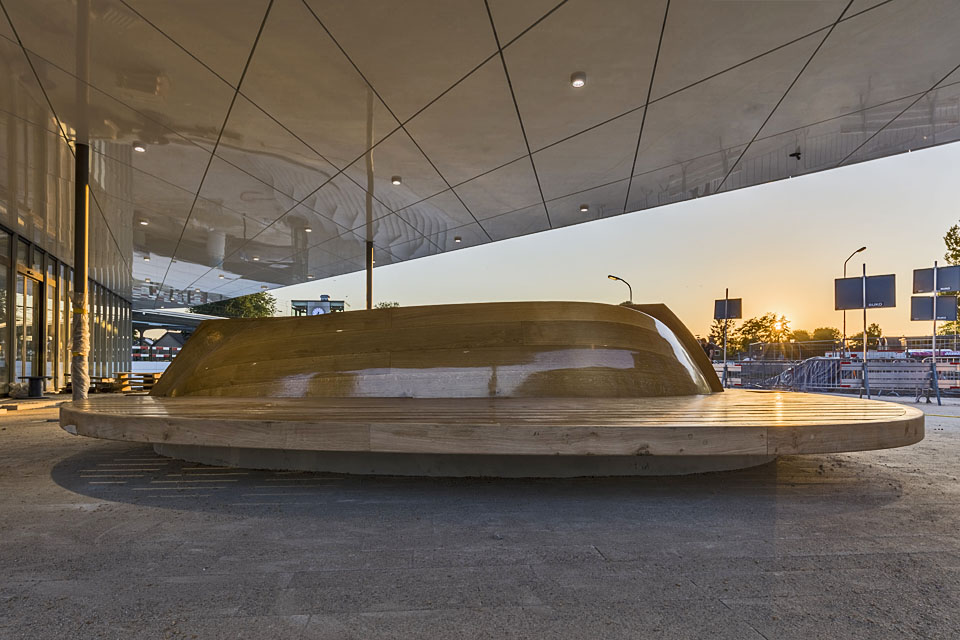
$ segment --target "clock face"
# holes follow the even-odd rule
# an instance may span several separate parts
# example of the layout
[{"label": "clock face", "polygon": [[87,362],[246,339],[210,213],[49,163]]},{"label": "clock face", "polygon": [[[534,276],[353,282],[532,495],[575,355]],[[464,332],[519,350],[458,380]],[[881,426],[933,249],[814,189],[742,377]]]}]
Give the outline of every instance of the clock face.
[{"label": "clock face", "polygon": [[321,307],[316,307],[312,310],[311,315],[322,315],[326,313],[324,309]]}]

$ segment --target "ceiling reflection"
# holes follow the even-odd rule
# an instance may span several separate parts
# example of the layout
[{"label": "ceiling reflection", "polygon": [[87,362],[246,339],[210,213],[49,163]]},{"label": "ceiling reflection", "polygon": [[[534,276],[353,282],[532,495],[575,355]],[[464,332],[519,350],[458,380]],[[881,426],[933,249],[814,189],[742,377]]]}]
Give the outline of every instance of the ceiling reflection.
[{"label": "ceiling reflection", "polygon": [[[458,0],[445,3],[341,4],[309,0],[170,2],[160,4],[138,0],[0,0],[0,223],[63,257],[72,256],[72,141],[86,141],[92,150],[91,276],[141,307],[191,304],[363,269],[365,242],[371,241],[380,266],[956,141],[960,134],[960,5],[950,0],[871,2],[785,0],[775,3],[637,3],[623,0],[511,3]],[[586,78],[581,88],[571,85],[572,73]]]}]

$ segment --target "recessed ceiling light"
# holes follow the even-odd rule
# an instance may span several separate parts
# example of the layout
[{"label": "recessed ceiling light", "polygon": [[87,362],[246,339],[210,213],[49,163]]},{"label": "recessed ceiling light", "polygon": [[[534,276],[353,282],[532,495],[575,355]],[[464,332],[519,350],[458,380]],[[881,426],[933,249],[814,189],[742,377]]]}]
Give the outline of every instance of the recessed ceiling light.
[{"label": "recessed ceiling light", "polygon": [[572,73],[570,80],[572,86],[576,88],[580,88],[584,86],[586,82],[586,76],[585,72],[580,71]]},{"label": "recessed ceiling light", "polygon": [[140,142],[135,142],[134,141],[133,146],[134,151],[141,153],[143,153],[147,150],[144,144]]},{"label": "recessed ceiling light", "polygon": [[306,233],[310,233],[312,232],[312,228],[310,227],[305,227],[304,230]]},{"label": "recessed ceiling light", "polygon": [[199,293],[200,291],[201,293],[201,289],[197,288],[196,287],[195,292]]},{"label": "recessed ceiling light", "polygon": [[149,222],[146,220],[145,219],[141,219],[139,222],[140,225],[144,226],[148,226]]},{"label": "recessed ceiling light", "polygon": [[151,281],[150,278],[145,278],[145,282],[148,283],[152,282]]},{"label": "recessed ceiling light", "polygon": [[581,212],[585,212],[589,211],[589,207],[588,204],[581,204],[580,206],[580,210]]},{"label": "recessed ceiling light", "polygon": [[402,182],[401,176],[392,176],[391,181],[393,185],[400,185]]},{"label": "recessed ceiling light", "polygon": [[150,261],[150,257],[148,256],[144,256],[143,260],[146,262],[148,262]]},{"label": "recessed ceiling light", "polygon": [[309,274],[307,276],[308,279],[313,279],[315,275]]},{"label": "recessed ceiling light", "polygon": [[455,236],[454,241],[456,243],[460,243],[462,242],[462,238],[459,236]]},{"label": "recessed ceiling light", "polygon": [[259,256],[253,256],[252,259],[254,261],[258,261],[260,260]]},{"label": "recessed ceiling light", "polygon": [[224,279],[226,277],[222,274],[221,274],[217,277],[220,279]]}]

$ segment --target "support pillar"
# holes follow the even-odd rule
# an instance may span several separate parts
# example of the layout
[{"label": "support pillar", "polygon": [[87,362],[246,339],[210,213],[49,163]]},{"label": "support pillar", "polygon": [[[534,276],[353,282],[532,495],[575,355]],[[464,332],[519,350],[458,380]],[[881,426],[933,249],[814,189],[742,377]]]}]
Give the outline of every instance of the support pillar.
[{"label": "support pillar", "polygon": [[89,211],[89,148],[87,144],[76,143],[75,177],[74,256],[74,269],[73,298],[71,380],[73,401],[87,400],[89,384],[89,370],[90,334],[88,318],[88,245]]}]

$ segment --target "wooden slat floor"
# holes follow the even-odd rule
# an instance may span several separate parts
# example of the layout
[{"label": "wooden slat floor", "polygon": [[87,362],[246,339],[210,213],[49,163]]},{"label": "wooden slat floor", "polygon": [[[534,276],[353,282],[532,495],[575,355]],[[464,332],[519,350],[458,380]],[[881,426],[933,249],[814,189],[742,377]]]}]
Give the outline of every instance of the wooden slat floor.
[{"label": "wooden slat floor", "polygon": [[388,398],[246,398],[107,396],[62,406],[60,423],[68,430],[93,437],[169,444],[332,451],[370,451],[414,453],[588,455],[679,455],[784,454],[866,450],[908,445],[923,439],[923,413],[912,407],[884,402],[802,393],[731,390],[718,394],[651,398],[422,399]]}]

